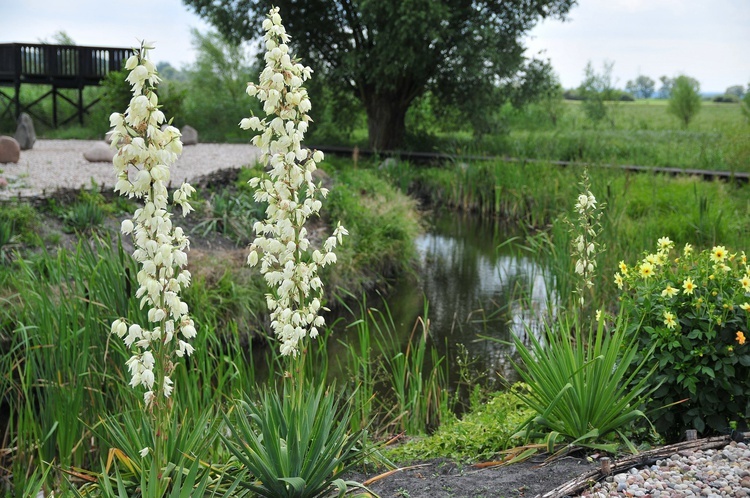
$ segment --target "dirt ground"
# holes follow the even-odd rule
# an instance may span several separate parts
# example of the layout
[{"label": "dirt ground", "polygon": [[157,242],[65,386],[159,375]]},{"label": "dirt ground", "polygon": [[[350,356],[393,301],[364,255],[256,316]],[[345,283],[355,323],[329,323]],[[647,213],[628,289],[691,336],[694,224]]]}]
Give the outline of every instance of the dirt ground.
[{"label": "dirt ground", "polygon": [[[566,457],[545,465],[543,458],[510,465],[484,468],[477,468],[470,465],[459,465],[447,460],[433,460],[387,475],[367,487],[382,498],[508,498],[527,497],[531,498],[549,491],[596,467],[583,458]],[[360,482],[375,477],[378,473],[368,475],[358,474],[347,477]]]}]

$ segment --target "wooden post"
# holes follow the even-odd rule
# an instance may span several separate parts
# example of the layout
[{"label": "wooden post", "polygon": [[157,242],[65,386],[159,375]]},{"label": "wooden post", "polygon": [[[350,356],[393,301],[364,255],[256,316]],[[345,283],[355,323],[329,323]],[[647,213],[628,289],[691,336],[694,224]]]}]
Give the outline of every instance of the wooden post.
[{"label": "wooden post", "polygon": [[686,430],[686,441],[693,441],[697,439],[697,430],[693,429],[689,430]]},{"label": "wooden post", "polygon": [[602,475],[610,475],[612,471],[611,470],[611,459],[608,457],[604,457],[600,458],[601,467],[601,471]]}]

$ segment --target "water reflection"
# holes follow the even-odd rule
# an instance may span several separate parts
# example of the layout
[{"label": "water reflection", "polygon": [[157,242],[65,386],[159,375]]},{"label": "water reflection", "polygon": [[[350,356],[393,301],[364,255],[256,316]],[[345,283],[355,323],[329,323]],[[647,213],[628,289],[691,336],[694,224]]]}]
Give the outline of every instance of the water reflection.
[{"label": "water reflection", "polygon": [[505,341],[511,341],[510,331],[526,339],[527,328],[538,336],[544,316],[548,318],[551,312],[547,303],[555,300],[554,292],[548,287],[543,270],[539,263],[524,255],[517,244],[505,243],[515,235],[500,223],[449,213],[436,216],[428,232],[416,240],[420,258],[419,279],[401,283],[388,299],[393,316],[403,327],[410,328],[405,333],[407,339],[411,326],[423,310],[423,295],[428,300],[432,342],[445,353],[450,362],[457,361],[458,344],[463,344],[474,362],[472,370],[477,374],[492,372],[487,380],[496,381],[499,375],[510,380],[516,379],[510,360],[515,348],[492,341],[482,340],[479,336],[488,336]]}]

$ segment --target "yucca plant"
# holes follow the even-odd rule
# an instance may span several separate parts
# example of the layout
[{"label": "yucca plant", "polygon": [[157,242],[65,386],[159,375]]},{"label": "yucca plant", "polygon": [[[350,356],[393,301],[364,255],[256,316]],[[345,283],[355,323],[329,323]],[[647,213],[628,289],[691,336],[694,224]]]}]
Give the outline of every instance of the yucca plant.
[{"label": "yucca plant", "polygon": [[574,319],[565,319],[545,327],[544,343],[532,333],[528,334],[530,345],[526,346],[519,337],[513,335],[513,343],[521,359],[520,363],[513,363],[521,378],[529,387],[528,392],[519,396],[535,413],[521,425],[521,432],[528,436],[545,436],[552,450],[556,441],[565,441],[571,445],[613,452],[618,448],[616,437],[634,453],[635,447],[628,437],[628,431],[637,420],[648,419],[640,407],[655,389],[646,382],[654,372],[655,365],[636,384],[632,382],[640,371],[650,363],[654,348],[645,353],[642,360],[633,371],[629,369],[639,349],[635,334],[628,334],[626,322],[619,316],[609,331],[605,326],[605,319],[600,319],[595,327],[591,324],[587,327]]},{"label": "yucca plant", "polygon": [[284,386],[280,393],[272,388],[263,390],[257,402],[247,397],[234,405],[234,417],[224,416],[230,436],[220,436],[238,462],[251,474],[252,478],[237,478],[239,486],[260,496],[271,498],[302,498],[323,496],[335,490],[342,496],[350,488],[362,485],[341,478],[346,471],[364,462],[369,453],[365,449],[366,431],[349,432],[351,413],[347,404],[341,405],[335,392],[321,383],[317,386],[300,383],[292,379],[284,379]]}]

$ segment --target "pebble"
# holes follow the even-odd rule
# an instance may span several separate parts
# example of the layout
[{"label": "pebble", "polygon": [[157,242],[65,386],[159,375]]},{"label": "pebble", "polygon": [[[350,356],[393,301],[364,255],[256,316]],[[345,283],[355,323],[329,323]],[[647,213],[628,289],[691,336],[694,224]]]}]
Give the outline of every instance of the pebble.
[{"label": "pebble", "polygon": [[750,448],[747,444],[732,442],[723,449],[690,451],[682,452],[657,461],[652,465],[640,468],[633,468],[597,483],[580,495],[582,497],[612,497],[616,496],[661,498],[674,497],[701,497],[710,498],[733,497],[750,497]]}]

